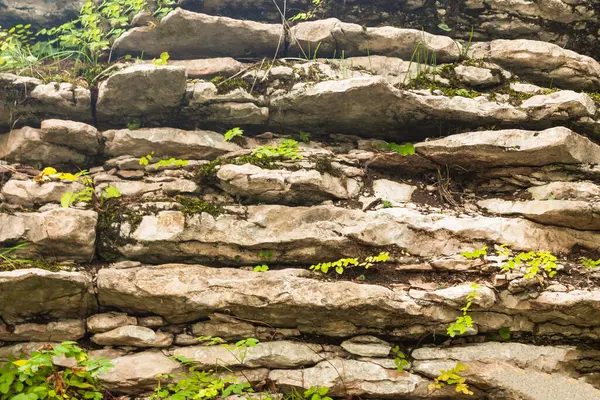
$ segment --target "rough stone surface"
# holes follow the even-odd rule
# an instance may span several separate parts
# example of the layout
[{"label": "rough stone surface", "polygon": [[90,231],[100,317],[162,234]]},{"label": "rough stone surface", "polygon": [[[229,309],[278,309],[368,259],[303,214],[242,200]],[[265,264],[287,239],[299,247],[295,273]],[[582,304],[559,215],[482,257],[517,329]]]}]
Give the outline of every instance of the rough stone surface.
[{"label": "rough stone surface", "polygon": [[[0,317],[7,323],[17,323],[25,320],[43,316],[49,318],[85,318],[96,306],[96,299],[93,294],[92,278],[89,274],[80,272],[51,272],[39,269],[23,269],[6,272],[0,272]],[[16,303],[14,299],[20,299]],[[35,296],[30,295],[35,292]]]},{"label": "rough stone surface", "polygon": [[583,230],[600,230],[600,203],[592,203],[585,201],[555,200],[531,201],[509,201],[497,199],[491,199],[478,202],[479,206],[494,214],[503,215],[521,215],[529,219],[543,224],[550,225],[563,226]]},{"label": "rough stone surface", "polygon": [[125,325],[106,332],[96,334],[90,338],[95,343],[99,345],[110,346],[124,346],[147,347],[169,347],[173,342],[173,335],[168,333],[156,332],[148,328],[134,325]]},{"label": "rough stone surface", "polygon": [[156,386],[158,374],[177,374],[184,371],[182,365],[176,361],[171,359],[162,353],[157,351],[146,351],[138,353],[124,356],[112,360],[114,367],[108,371],[99,375],[99,380],[109,391],[117,393],[134,394],[138,394],[152,391]]},{"label": "rough stone surface", "polygon": [[100,134],[96,128],[90,125],[78,122],[63,120],[52,119],[42,121],[41,126],[41,139],[46,142],[68,147],[72,148],[85,154],[89,154],[93,155],[98,153],[100,149]]},{"label": "rough stone surface", "polygon": [[1,193],[8,202],[27,206],[56,202],[60,202],[62,195],[67,192],[78,192],[84,189],[84,185],[78,182],[54,182],[40,183],[30,180],[17,180],[11,179],[2,186]]},{"label": "rough stone surface", "polygon": [[86,332],[85,328],[85,324],[83,320],[64,320],[45,324],[29,323],[17,325],[9,331],[3,331],[0,324],[0,340],[12,342],[27,341],[37,342],[42,341],[75,341],[84,337]]},{"label": "rough stone surface", "polygon": [[69,259],[84,262],[88,261],[93,257],[96,232],[97,213],[93,211],[67,208],[59,208],[44,212],[4,214],[0,214],[0,243],[25,241],[31,244],[21,249],[20,253],[27,255],[43,255],[60,260]]},{"label": "rough stone surface", "polygon": [[110,313],[106,313],[98,314],[94,315],[87,319],[87,329],[89,332],[94,334],[108,331],[127,325],[136,325],[138,320],[134,317],[123,313],[112,312]]},{"label": "rough stone surface", "polygon": [[597,185],[590,182],[553,182],[548,184],[532,187],[526,190],[534,200],[559,200],[574,199],[578,200],[583,199],[588,199],[596,197],[600,197],[600,186]]},{"label": "rough stone surface", "polygon": [[401,203],[408,202],[411,200],[413,193],[416,189],[416,187],[410,185],[398,183],[396,182],[384,179],[380,179],[373,182],[373,191],[375,196],[385,201],[389,201],[393,203]]},{"label": "rough stone surface", "polygon": [[14,130],[6,134],[0,134],[0,158],[6,159],[10,161],[26,163],[32,163],[38,165],[62,165],[69,164],[84,165],[86,160],[86,156],[73,149],[57,145],[44,141],[40,130],[28,127]]},{"label": "rough stone surface", "polygon": [[106,139],[106,153],[112,156],[130,155],[137,157],[142,157],[154,152],[156,157],[172,157],[184,159],[207,159],[211,160],[230,151],[240,150],[239,146],[225,141],[222,135],[209,131],[186,131],[169,128],[155,128],[151,129],[104,131],[103,135]]},{"label": "rough stone surface", "polygon": [[[180,9],[171,13],[155,27],[142,27],[133,29],[127,32],[115,41],[114,48],[115,53],[137,55],[142,53],[146,56],[157,57],[163,52],[167,51],[174,58],[183,59],[187,58],[224,57],[272,56],[276,53],[279,41],[283,41],[284,35],[281,25],[259,23],[251,21],[245,21],[190,12]],[[200,36],[204,40],[197,40]]]},{"label": "rough stone surface", "polygon": [[334,176],[314,170],[300,170],[296,171],[278,170],[265,170],[249,164],[243,165],[226,165],[220,168],[216,175],[220,182],[220,187],[226,192],[233,195],[252,198],[268,202],[276,202],[286,204],[305,204],[316,203],[328,199],[347,199],[355,196],[360,188],[357,180]]},{"label": "rough stone surface", "polygon": [[98,120],[107,125],[127,123],[127,119],[136,118],[143,120],[155,120],[160,117],[167,118],[169,112],[179,106],[185,94],[186,86],[186,71],[185,67],[169,66],[159,66],[142,64],[129,67],[114,74],[100,84],[99,89],[97,107]]},{"label": "rough stone surface", "polygon": [[440,164],[466,168],[487,168],[506,165],[517,166],[539,166],[553,164],[569,164],[598,163],[600,159],[600,146],[566,128],[559,127],[538,132],[519,130],[509,130],[476,132],[453,135],[442,139],[424,142],[416,145],[416,152]]},{"label": "rough stone surface", "polygon": [[197,346],[187,347],[175,350],[174,355],[184,357],[193,361],[200,369],[211,369],[223,364],[233,367],[239,367],[242,353],[243,355],[244,365],[251,368],[257,367],[278,368],[294,368],[314,365],[323,360],[330,358],[333,353],[329,353],[321,346],[289,341],[279,341],[275,342],[262,342],[253,347],[242,350],[233,350],[233,353],[222,346]]},{"label": "rough stone surface", "polygon": [[350,353],[361,356],[368,357],[387,357],[391,350],[392,346],[388,343],[376,337],[370,336],[357,336],[341,343],[342,348]]}]

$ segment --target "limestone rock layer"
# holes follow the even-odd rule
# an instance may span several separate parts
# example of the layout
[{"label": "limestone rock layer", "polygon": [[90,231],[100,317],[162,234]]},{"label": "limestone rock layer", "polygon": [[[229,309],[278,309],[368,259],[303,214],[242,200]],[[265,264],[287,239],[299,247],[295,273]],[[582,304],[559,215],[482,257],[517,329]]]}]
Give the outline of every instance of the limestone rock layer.
[{"label": "limestone rock layer", "polygon": [[[109,358],[114,365],[98,378],[114,397],[147,398],[159,381],[164,385],[187,370],[183,358],[199,369],[227,373],[262,390],[285,393],[326,386],[332,398],[410,399],[453,398],[535,400],[600,398],[600,290],[598,285],[600,257],[600,66],[597,51],[598,4],[585,0],[485,1],[327,1],[313,10],[313,18],[281,24],[282,1],[204,1],[184,0],[161,21],[140,17],[110,48],[117,59],[97,83],[49,82],[14,71],[0,73],[0,362],[64,341],[78,341],[91,354]],[[41,27],[66,17],[71,9],[35,0],[0,0],[0,23],[30,18]],[[472,394],[456,391],[456,385],[433,388],[441,373],[459,364],[467,367],[460,373]],[[284,12],[308,10],[311,2],[290,1]],[[234,343],[253,337],[260,342],[241,351]],[[152,61],[166,51],[171,56],[165,66]]]}]

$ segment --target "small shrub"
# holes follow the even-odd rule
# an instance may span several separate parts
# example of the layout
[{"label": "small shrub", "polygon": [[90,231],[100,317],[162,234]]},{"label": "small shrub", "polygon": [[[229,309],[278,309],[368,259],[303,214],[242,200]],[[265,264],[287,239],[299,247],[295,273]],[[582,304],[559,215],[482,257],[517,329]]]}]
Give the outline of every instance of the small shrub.
[{"label": "small shrub", "polygon": [[[54,400],[77,399],[100,400],[104,398],[104,391],[100,386],[96,378],[99,373],[107,371],[113,365],[106,359],[90,359],[85,351],[77,346],[75,342],[64,342],[59,345],[46,345],[39,350],[33,352],[28,359],[11,360],[0,368],[0,399],[5,400]],[[54,359],[65,357],[74,361],[75,367],[61,367],[54,364]]]},{"label": "small shrub", "polygon": [[238,127],[236,127],[231,129],[224,134],[224,140],[228,142],[230,142],[237,137],[242,137],[244,132],[243,130]]},{"label": "small shrub", "polygon": [[460,255],[468,259],[477,259],[486,256],[487,254],[488,247],[487,246],[483,246],[482,248],[474,250],[475,251],[469,252],[464,252]]},{"label": "small shrub", "polygon": [[389,252],[383,252],[376,256],[369,256],[362,262],[355,258],[344,258],[333,262],[329,262],[321,263],[314,265],[312,265],[308,268],[313,271],[319,271],[323,273],[328,273],[330,269],[334,269],[338,275],[342,275],[346,269],[354,267],[363,267],[367,269],[374,265],[375,263],[379,263],[386,262],[389,258]]},{"label": "small shrub", "polygon": [[285,139],[277,146],[260,146],[254,149],[252,154],[256,157],[260,159],[267,159],[298,160],[303,158],[300,154],[300,150],[298,144],[295,140],[289,139]]},{"label": "small shrub", "polygon": [[590,259],[591,258],[586,258],[582,260],[582,262],[583,266],[590,269],[594,269],[600,266],[600,259],[596,260]]},{"label": "small shrub", "polygon": [[514,257],[510,258],[502,267],[505,271],[510,271],[522,266],[525,266],[525,278],[530,279],[536,277],[542,270],[546,272],[551,279],[557,272],[557,266],[556,264],[557,258],[549,252],[545,251],[531,252],[523,252]]},{"label": "small shrub", "polygon": [[469,387],[466,383],[466,379],[460,376],[461,372],[467,368],[459,362],[458,362],[455,367],[449,370],[442,370],[439,376],[433,380],[435,383],[429,385],[429,390],[441,389],[445,386],[454,385],[456,386],[456,392],[461,393],[468,395],[473,395],[473,392],[469,388]]},{"label": "small shrub", "polygon": [[392,208],[393,206],[392,202],[385,200],[383,202],[383,207],[386,208]]},{"label": "small shrub", "polygon": [[401,351],[399,346],[395,346],[391,349],[395,356],[394,359],[394,363],[396,367],[399,372],[403,372],[405,368],[409,367],[410,364],[406,358],[406,355]]},{"label": "small shrub", "polygon": [[254,267],[253,271],[256,272],[267,272],[269,269],[268,265],[264,265],[264,264],[262,265],[258,265]]},{"label": "small shrub", "polygon": [[454,338],[457,334],[461,335],[465,333],[467,329],[473,326],[473,322],[472,318],[468,313],[472,304],[474,300],[479,298],[478,295],[477,290],[483,288],[479,285],[474,282],[471,286],[472,290],[466,297],[467,302],[465,306],[461,310],[463,313],[463,315],[458,317],[455,322],[449,325],[447,329],[447,335]]},{"label": "small shrub", "polygon": [[304,399],[311,400],[332,400],[332,398],[326,395],[330,392],[328,388],[323,386],[319,387],[314,386],[306,390],[303,394]]},{"label": "small shrub", "polygon": [[170,56],[168,52],[162,52],[159,57],[158,59],[153,59],[153,64],[156,66],[163,66],[168,64],[168,60],[170,59]]},{"label": "small shrub", "polygon": [[502,327],[498,332],[500,337],[505,340],[510,340],[511,338],[511,333],[510,328],[506,327]]}]

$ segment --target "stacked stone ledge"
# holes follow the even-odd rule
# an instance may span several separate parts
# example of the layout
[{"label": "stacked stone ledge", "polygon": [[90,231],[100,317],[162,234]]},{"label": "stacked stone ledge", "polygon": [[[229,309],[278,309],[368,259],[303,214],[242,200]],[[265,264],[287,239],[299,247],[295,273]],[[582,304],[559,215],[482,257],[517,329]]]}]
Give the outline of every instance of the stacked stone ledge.
[{"label": "stacked stone ledge", "polygon": [[[477,65],[455,64],[463,51],[450,38],[397,28],[368,28],[331,19],[299,24],[284,33],[279,25],[216,17],[179,10],[162,21],[156,29],[136,28],[117,41],[115,52],[169,53],[181,59],[160,67],[148,64],[126,66],[99,85],[97,103],[89,89],[0,73],[0,84],[10,95],[0,96],[0,158],[0,248],[28,243],[10,255],[51,263],[50,267],[0,271],[0,362],[48,343],[79,339],[94,354],[111,358],[116,367],[100,377],[111,393],[142,397],[154,389],[157,375],[184,371],[170,356],[190,357],[200,368],[211,369],[223,360],[254,383],[271,382],[283,389],[328,386],[331,396],[378,398],[448,398],[456,395],[453,388],[429,392],[433,379],[460,361],[476,398],[546,399],[552,396],[589,399],[598,398],[598,354],[593,345],[600,336],[598,276],[581,266],[579,254],[594,256],[600,242],[599,206],[600,190],[600,147],[592,140],[598,129],[597,103],[581,90],[598,91],[600,68],[596,60],[545,42],[518,39],[475,43],[469,50]],[[546,250],[560,256],[557,279],[526,280],[522,274],[502,272],[493,261],[467,260],[461,252],[502,243],[517,251]],[[445,95],[441,89],[419,90],[401,86],[406,77],[417,76],[409,54],[420,39],[437,52],[461,85],[484,93],[474,98]],[[82,182],[34,180],[44,166],[74,172],[88,168],[98,195],[109,185],[120,190],[119,209],[91,209],[87,204],[59,207],[63,194],[83,190]],[[256,55],[273,55],[279,41],[293,36],[302,46],[321,44],[322,55],[347,49],[345,62],[324,59],[282,64],[261,70],[224,57],[242,57],[246,48]],[[308,271],[308,265],[340,258],[372,255],[389,250],[391,261],[365,273],[366,281],[334,279]],[[303,160],[274,162],[270,167],[234,162],[260,145],[277,145],[300,129],[314,134],[309,143],[299,143]],[[447,326],[460,315],[474,280],[483,285],[470,311],[476,324],[463,336],[439,347],[430,335],[445,336]],[[214,336],[233,341],[253,336],[261,340],[241,366],[223,347],[199,345],[197,336]],[[394,364],[393,344],[411,345],[410,367],[399,373]],[[381,149],[384,140],[415,143],[415,154],[406,156]],[[225,93],[211,77],[237,75],[247,84]],[[190,211],[180,197],[201,200],[216,207],[210,212]],[[243,141],[226,142],[222,133],[237,125],[247,130]],[[514,343],[484,342],[504,327],[512,332]],[[156,166],[158,158],[187,159],[186,166]],[[173,42],[173,26],[189,27],[190,36]],[[444,176],[452,179],[444,203],[438,200]],[[192,35],[212,33],[223,42],[191,40]],[[557,61],[554,70],[539,68],[545,56]],[[443,125],[460,133],[435,139]],[[262,273],[251,271],[254,265],[268,263],[273,270]],[[457,283],[438,288],[435,280],[456,279]],[[148,166],[138,160],[153,153]],[[212,60],[184,59],[222,55]],[[144,127],[126,129],[133,120]],[[541,87],[551,81],[558,90]],[[266,262],[260,250],[273,254]]]}]

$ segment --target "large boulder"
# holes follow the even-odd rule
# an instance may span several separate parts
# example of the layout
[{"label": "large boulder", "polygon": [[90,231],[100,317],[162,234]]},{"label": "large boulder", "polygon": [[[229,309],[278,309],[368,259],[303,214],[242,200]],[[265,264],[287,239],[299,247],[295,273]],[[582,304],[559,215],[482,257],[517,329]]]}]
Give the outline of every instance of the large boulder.
[{"label": "large boulder", "polygon": [[425,91],[402,90],[394,87],[383,76],[363,76],[339,80],[328,80],[316,83],[298,83],[289,91],[278,92],[271,97],[269,123],[276,129],[298,129],[328,133],[343,131],[361,136],[391,138],[398,142],[407,137],[439,131],[439,124],[456,123],[465,126],[498,125],[505,126],[546,127],[561,123],[574,122],[584,117],[594,118],[596,107],[588,95],[571,91],[560,91],[545,95],[536,95],[524,101],[518,106],[505,102],[494,101],[485,96],[471,98],[458,96],[450,97]]},{"label": "large boulder", "polygon": [[0,134],[0,157],[9,161],[35,165],[41,168],[45,165],[73,165],[84,166],[87,159],[85,155],[71,148],[58,145],[45,141],[41,130],[28,127],[13,130],[6,134]]},{"label": "large boulder", "polygon": [[78,182],[36,182],[32,180],[21,180],[11,179],[2,186],[1,192],[7,202],[29,206],[55,202],[58,203],[66,192],[78,192],[84,189],[84,185]]},{"label": "large boulder", "polygon": [[64,208],[58,208],[39,213],[26,213],[0,214],[0,243],[11,243],[26,242],[30,244],[9,255],[12,256],[42,256],[51,257],[56,260],[72,260],[84,262],[89,262],[94,254],[96,234],[97,213],[93,211]]},{"label": "large boulder", "polygon": [[164,375],[177,374],[184,371],[183,365],[177,362],[160,352],[150,351],[145,351],[139,353],[122,356],[111,361],[114,366],[106,372],[100,374],[98,378],[104,387],[113,393],[136,394],[151,392],[156,386],[158,381],[166,382],[164,378],[158,377]]},{"label": "large boulder", "polygon": [[178,107],[183,100],[186,90],[186,71],[184,67],[170,66],[160,66],[141,64],[126,68],[112,75],[99,86],[97,109],[97,116],[100,123],[104,125],[124,125],[133,120],[147,122],[164,120],[170,118],[169,114]]},{"label": "large boulder", "polygon": [[252,368],[262,367],[273,368],[295,368],[312,366],[322,361],[333,357],[336,351],[340,353],[339,347],[316,345],[291,341],[276,341],[274,342],[260,342],[255,346],[242,349],[233,348],[229,349],[219,345],[213,346],[193,346],[176,349],[173,354],[177,357],[184,357],[201,369],[205,370],[215,368],[220,365],[226,365],[231,368],[242,366]]},{"label": "large boulder", "polygon": [[221,166],[216,175],[219,181],[219,186],[226,192],[232,195],[280,204],[312,204],[331,199],[349,199],[357,195],[360,190],[361,184],[357,180],[343,176],[334,176],[329,173],[315,170],[300,169],[296,171],[265,169],[248,164],[242,165],[230,165]]},{"label": "large boulder", "polygon": [[156,27],[142,27],[133,29],[127,32],[114,42],[113,50],[117,54],[143,55],[157,58],[162,52],[167,52],[174,58],[182,59],[216,57],[233,57],[238,58],[256,56],[267,56],[271,57],[277,54],[277,50],[283,51],[284,45],[284,33],[282,24],[266,24],[245,20],[239,20],[196,13],[181,9],[177,9],[164,18]]},{"label": "large boulder", "polygon": [[168,333],[159,332],[155,332],[150,328],[132,325],[125,325],[106,332],[98,333],[91,337],[92,342],[105,346],[123,346],[146,347],[169,347],[173,342],[173,335]]},{"label": "large boulder", "polygon": [[520,215],[526,218],[543,224],[561,226],[582,230],[600,230],[600,204],[586,201],[552,200],[530,201],[511,201],[499,199],[491,199],[478,202],[478,205],[489,212],[500,215]]},{"label": "large boulder", "polygon": [[410,59],[418,50],[420,59],[425,59],[424,54],[436,53],[437,62],[451,62],[459,59],[463,47],[449,37],[430,34],[421,30],[396,28],[390,26],[373,28],[350,23],[346,23],[334,18],[300,23],[292,28],[290,32],[292,38],[289,50],[295,54],[303,54],[310,58],[314,57],[311,51],[317,54],[335,58],[340,55],[351,56],[382,55]]},{"label": "large boulder", "polygon": [[0,96],[0,129],[11,129],[14,123],[21,125],[29,124],[38,125],[44,119],[53,117],[85,122],[92,122],[91,99],[91,93],[89,89],[69,83],[59,83],[53,82],[45,84],[40,80],[7,73],[0,73],[0,88],[2,92]]},{"label": "large boulder", "polygon": [[86,318],[97,306],[95,297],[93,293],[93,284],[91,275],[83,272],[51,272],[40,269],[24,269],[6,272],[0,272],[0,318],[7,323],[11,324],[34,318]]},{"label": "large boulder", "polygon": [[492,61],[524,78],[528,78],[543,85],[553,84],[558,87],[579,90],[586,90],[597,91],[600,87],[600,64],[594,59],[564,48],[555,44],[539,41],[522,39],[518,40],[495,40],[490,42],[487,48],[478,49],[475,53],[476,57],[481,50],[481,56]]},{"label": "large boulder", "polygon": [[595,250],[600,233],[547,226],[517,218],[495,218],[480,216],[457,217],[439,213],[424,213],[406,208],[392,208],[365,212],[330,206],[290,207],[276,205],[248,206],[243,215],[225,214],[215,216],[205,213],[185,217],[181,211],[163,211],[143,216],[133,228],[127,223],[122,225],[119,252],[127,258],[156,263],[176,261],[210,263],[261,263],[265,261],[258,255],[259,249],[270,249],[274,253],[271,262],[295,264],[300,260],[304,263],[324,262],[323,253],[329,261],[355,254],[357,239],[366,251],[377,254],[383,246],[396,245],[414,255],[433,257],[456,254],[478,248],[490,242],[503,243],[516,250],[544,249],[556,253],[569,253],[576,245]]},{"label": "large boulder", "polygon": [[83,320],[63,320],[45,324],[33,323],[27,323],[14,326],[11,330],[4,329],[0,323],[0,340],[13,342],[28,341],[36,342],[43,341],[75,341],[80,339],[85,336],[85,324]]},{"label": "large boulder", "polygon": [[489,168],[507,166],[541,166],[553,164],[591,164],[600,162],[600,146],[586,138],[564,127],[557,127],[542,131],[508,130],[473,132],[452,135],[445,138],[418,143],[415,147],[417,153],[439,164],[468,169]]},{"label": "large boulder", "polygon": [[187,131],[171,128],[153,128],[147,129],[130,130],[126,129],[110,131],[106,131],[102,134],[106,140],[106,154],[113,156],[129,155],[139,157],[145,156],[153,152],[156,157],[171,157],[185,159],[201,159],[211,160],[229,152],[241,150],[239,146],[225,141],[222,135],[215,132],[199,130]]}]

